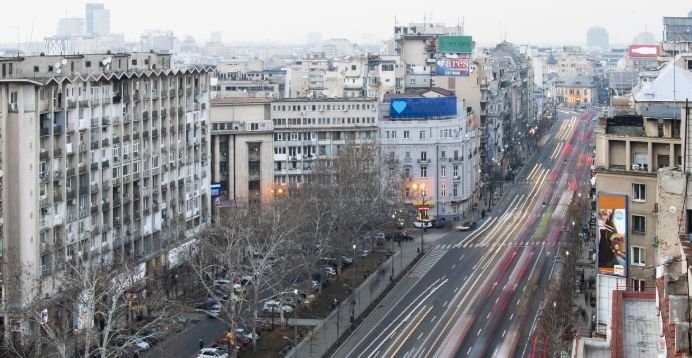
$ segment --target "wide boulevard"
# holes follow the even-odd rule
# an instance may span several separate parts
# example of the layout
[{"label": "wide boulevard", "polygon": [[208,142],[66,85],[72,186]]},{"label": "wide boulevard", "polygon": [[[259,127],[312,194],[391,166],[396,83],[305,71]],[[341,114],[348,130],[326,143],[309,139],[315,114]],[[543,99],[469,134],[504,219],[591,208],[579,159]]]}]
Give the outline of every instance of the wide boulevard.
[{"label": "wide boulevard", "polygon": [[558,257],[565,255],[564,242],[574,229],[566,216],[569,203],[580,192],[585,195],[584,186],[589,177],[592,137],[595,113],[559,110],[557,118],[549,131],[538,142],[538,147],[513,182],[507,182],[500,202],[472,232],[453,232],[427,246],[426,254],[337,350],[333,357],[369,358],[374,357],[520,357],[531,356],[535,347],[536,326],[544,303],[544,296]]}]

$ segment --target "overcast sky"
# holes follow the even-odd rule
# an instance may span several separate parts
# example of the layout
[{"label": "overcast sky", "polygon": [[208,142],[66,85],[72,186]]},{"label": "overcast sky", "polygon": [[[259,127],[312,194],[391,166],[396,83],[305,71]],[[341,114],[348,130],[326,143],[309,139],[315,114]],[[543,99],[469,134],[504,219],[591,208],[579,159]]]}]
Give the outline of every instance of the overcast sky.
[{"label": "overcast sky", "polygon": [[[411,22],[422,22],[425,14],[428,19],[453,25],[460,19],[464,20],[466,34],[471,35],[481,44],[495,43],[506,38],[510,42],[540,44],[551,43],[584,44],[588,28],[592,26],[604,26],[610,34],[611,44],[629,44],[636,34],[647,29],[661,39],[662,16],[686,16],[692,8],[692,2],[684,0],[585,0],[573,1],[551,0],[497,0],[475,1],[447,0],[360,0],[338,1],[303,0],[230,0],[220,1],[202,0],[188,1],[166,0],[109,0],[103,2],[111,12],[111,31],[125,34],[127,40],[137,40],[140,33],[147,29],[173,30],[176,36],[192,35],[197,40],[208,40],[212,31],[222,31],[224,42],[269,40],[283,42],[304,43],[309,32],[321,32],[324,38],[345,37],[358,42],[368,33],[375,41],[391,37],[395,20],[401,25]],[[3,9],[0,13],[0,43],[16,43],[18,25],[21,42],[38,41],[55,33],[58,19],[65,16],[85,17],[84,1],[74,0],[51,1],[21,0],[17,1],[3,1]]]}]

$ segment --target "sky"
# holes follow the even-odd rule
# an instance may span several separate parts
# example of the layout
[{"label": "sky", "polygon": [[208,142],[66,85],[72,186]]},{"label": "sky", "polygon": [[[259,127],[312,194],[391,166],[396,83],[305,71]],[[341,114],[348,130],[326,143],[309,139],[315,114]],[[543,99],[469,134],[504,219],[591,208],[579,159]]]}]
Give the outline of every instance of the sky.
[{"label": "sky", "polygon": [[[681,0],[586,0],[574,1],[552,0],[497,0],[475,1],[447,0],[360,0],[338,1],[303,0],[227,0],[223,1],[201,0],[190,1],[162,0],[104,0],[104,4],[111,12],[111,32],[124,33],[127,41],[137,41],[141,32],[148,29],[173,30],[176,36],[183,37],[189,35],[200,41],[207,41],[212,31],[222,31],[224,42],[264,42],[305,43],[309,32],[322,32],[322,38],[347,38],[359,43],[364,38],[383,40],[391,37],[395,20],[400,25],[427,20],[455,25],[463,20],[466,35],[472,35],[478,44],[492,44],[505,40],[519,44],[559,44],[582,45],[586,43],[586,32],[590,26],[602,26],[609,32],[611,44],[630,44],[635,35],[646,30],[661,38],[663,16],[686,16],[692,9],[692,2]],[[84,1],[72,0],[53,1],[21,0],[17,1],[5,1],[0,12],[0,43],[17,43],[18,33],[21,42],[40,41],[46,36],[54,35],[59,17],[85,17]]]}]

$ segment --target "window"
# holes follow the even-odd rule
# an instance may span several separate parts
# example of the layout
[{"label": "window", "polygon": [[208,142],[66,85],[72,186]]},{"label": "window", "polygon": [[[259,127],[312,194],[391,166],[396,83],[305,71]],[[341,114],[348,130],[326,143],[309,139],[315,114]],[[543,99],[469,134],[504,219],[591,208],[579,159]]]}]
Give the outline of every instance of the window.
[{"label": "window", "polygon": [[444,183],[442,183],[440,187],[440,192],[442,197],[446,196],[446,184]]},{"label": "window", "polygon": [[422,129],[419,133],[419,138],[421,139],[425,139],[426,137],[426,132],[423,130]]},{"label": "window", "polygon": [[641,280],[632,278],[631,281],[631,287],[633,291],[645,291],[646,289],[645,280]]},{"label": "window", "polygon": [[646,201],[646,188],[645,184],[638,184],[634,183],[633,185],[632,183],[633,189],[633,201]]},{"label": "window", "polygon": [[453,186],[453,196],[456,197],[458,196],[458,183],[454,183]]},{"label": "window", "polygon": [[420,171],[421,175],[419,176],[422,178],[426,178],[427,176],[427,167],[422,167]]},{"label": "window", "polygon": [[405,157],[406,159],[410,159],[410,152],[406,151],[408,152],[405,152]]},{"label": "window", "polygon": [[404,177],[406,178],[410,178],[410,168],[406,167],[404,170]]},{"label": "window", "polygon": [[645,222],[645,218],[644,216],[636,215],[632,215],[632,231],[635,233],[645,233],[646,231]]},{"label": "window", "polygon": [[442,165],[440,168],[440,176],[444,178],[445,176],[446,178],[446,166]]},{"label": "window", "polygon": [[440,153],[440,157],[442,158],[446,158],[446,151],[441,151]]},{"label": "window", "polygon": [[422,153],[421,151],[421,161],[426,161],[427,159],[427,152],[423,151]]},{"label": "window", "polygon": [[631,265],[636,266],[645,266],[646,256],[646,249],[641,247],[632,246],[631,249]]},{"label": "window", "polygon": [[455,177],[459,176],[459,166],[457,165],[453,165],[453,176]]},{"label": "window", "polygon": [[408,130],[404,130],[403,133],[403,138],[405,139],[409,139],[410,137],[410,132]]}]

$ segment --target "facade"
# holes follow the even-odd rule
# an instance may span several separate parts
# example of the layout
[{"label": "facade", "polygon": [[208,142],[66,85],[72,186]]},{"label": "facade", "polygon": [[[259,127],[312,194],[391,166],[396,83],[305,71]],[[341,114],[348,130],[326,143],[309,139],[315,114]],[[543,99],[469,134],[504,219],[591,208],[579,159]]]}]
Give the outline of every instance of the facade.
[{"label": "facade", "polygon": [[[210,206],[207,128],[209,84],[208,79],[209,68],[171,69],[171,56],[152,53],[22,57],[0,58],[0,132],[2,136],[2,211],[4,215],[2,250],[2,310],[6,323],[15,320],[29,297],[31,278],[40,278],[43,293],[50,296],[61,289],[60,273],[66,263],[74,258],[116,260],[128,257],[139,261],[147,275],[166,265],[166,252],[177,246],[185,225],[193,231],[207,223]],[[156,71],[149,70],[155,63]]]},{"label": "facade", "polygon": [[241,206],[256,206],[271,198],[274,180],[273,171],[273,126],[270,116],[271,98],[245,98],[231,97],[212,100],[210,117],[211,125],[211,185],[218,185],[218,193],[213,193],[214,208],[234,205]]},{"label": "facade", "polygon": [[658,65],[659,45],[649,45],[639,44],[637,45],[630,45],[628,48],[628,55],[626,59],[626,70],[635,71],[639,72],[657,69]]},{"label": "facade", "polygon": [[592,82],[591,78],[582,77],[557,80],[552,83],[553,88],[552,92],[554,93],[557,103],[565,104],[571,106],[594,106],[597,102],[597,86]]},{"label": "facade", "polygon": [[[404,179],[406,197],[412,205],[432,218],[442,218],[452,221],[458,221],[470,216],[477,215],[473,210],[480,193],[480,140],[476,126],[469,121],[466,103],[447,91],[433,88],[425,91],[387,96],[385,100],[380,106],[380,119],[378,126],[380,149],[384,164],[390,173],[399,173]],[[406,107],[417,108],[416,112],[402,117],[396,113],[396,102],[407,102]],[[421,183],[426,188],[422,191],[419,190]],[[437,111],[444,107],[444,111]]]},{"label": "facade", "polygon": [[661,44],[661,56],[665,59],[669,59],[679,54],[692,52],[692,16],[686,17],[663,17],[663,38]]},{"label": "facade", "polygon": [[85,5],[86,11],[86,30],[88,35],[105,35],[110,33],[110,10],[106,9],[102,3],[88,3]]},{"label": "facade", "polygon": [[174,49],[175,41],[175,37],[172,31],[148,31],[141,35],[140,40],[140,50],[144,52],[146,51],[165,52],[172,52]]},{"label": "facade", "polygon": [[338,154],[341,147],[349,144],[376,143],[378,112],[376,99],[360,98],[340,98],[324,99],[284,99],[273,101],[271,105],[271,118],[274,128],[274,162],[273,169],[275,186],[299,185],[307,180],[317,160],[332,158]]}]

